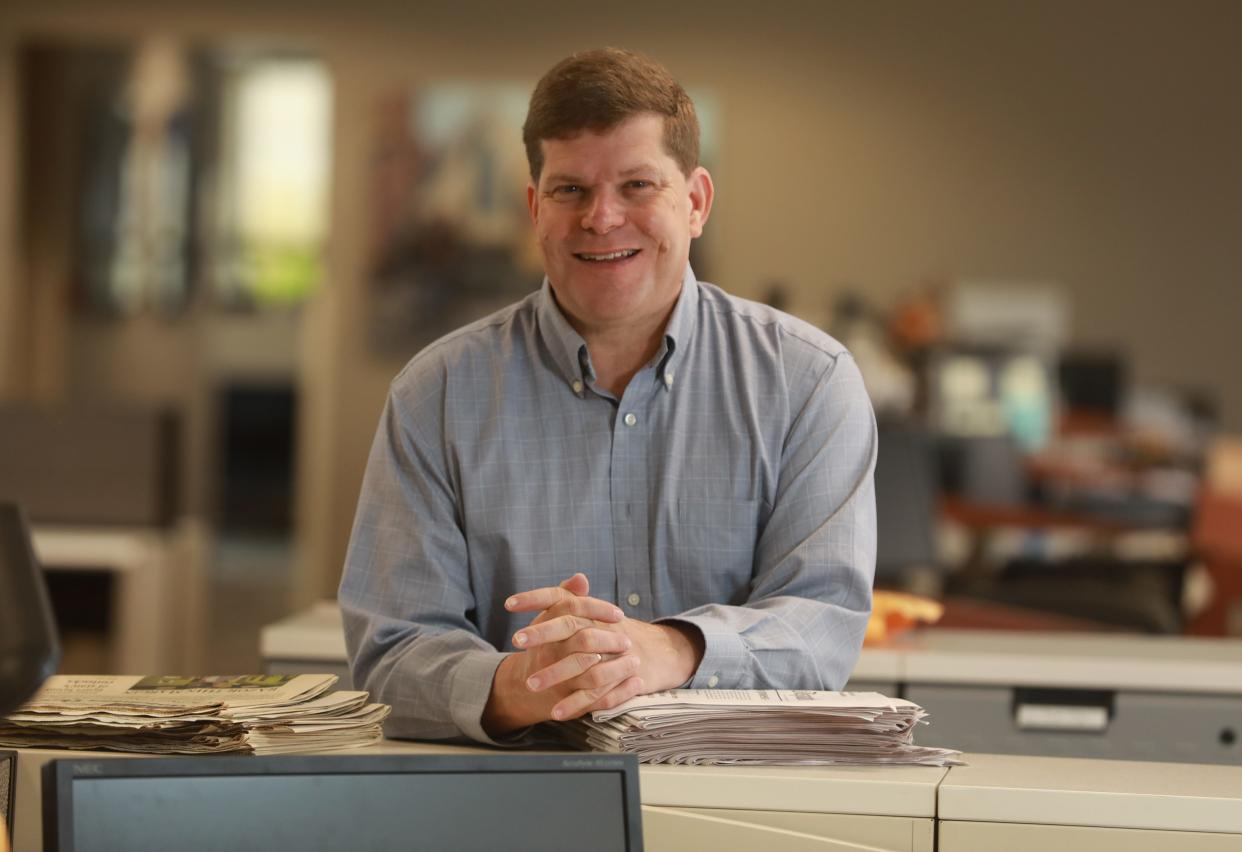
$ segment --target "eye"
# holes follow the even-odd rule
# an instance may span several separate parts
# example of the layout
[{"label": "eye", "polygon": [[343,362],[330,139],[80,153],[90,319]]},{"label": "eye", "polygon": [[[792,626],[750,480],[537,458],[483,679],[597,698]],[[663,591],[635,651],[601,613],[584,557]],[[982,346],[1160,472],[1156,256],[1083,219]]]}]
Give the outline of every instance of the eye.
[{"label": "eye", "polygon": [[551,191],[552,197],[568,198],[582,193],[582,188],[580,186],[571,184],[557,185]]},{"label": "eye", "polygon": [[645,190],[650,188],[654,185],[652,181],[644,179],[634,179],[626,182],[626,187],[630,189],[641,190]]}]

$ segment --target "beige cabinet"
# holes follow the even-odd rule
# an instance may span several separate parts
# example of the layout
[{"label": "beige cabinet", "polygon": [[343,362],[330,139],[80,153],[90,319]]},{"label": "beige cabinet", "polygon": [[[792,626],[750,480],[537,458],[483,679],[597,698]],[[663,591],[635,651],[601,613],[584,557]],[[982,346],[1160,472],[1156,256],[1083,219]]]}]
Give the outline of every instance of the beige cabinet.
[{"label": "beige cabinet", "polygon": [[1046,825],[947,821],[940,824],[939,852],[1049,852],[1172,852],[1237,852],[1242,848],[1242,837],[1236,834]]},{"label": "beige cabinet", "polygon": [[1242,768],[1213,765],[967,754],[968,765],[953,768],[939,788],[939,852],[979,852],[1001,848],[1010,852],[1111,852],[1165,852],[1215,852],[1242,849]]},{"label": "beige cabinet", "polygon": [[933,852],[935,845],[935,824],[931,818],[719,809],[690,809],[643,806],[644,852],[680,852],[692,849],[709,849],[713,852],[752,852],[757,849],[791,852],[819,852],[855,850],[883,850],[887,852]]},{"label": "beige cabinet", "polygon": [[760,849],[769,852],[880,850],[887,852],[930,852],[934,849],[936,790],[949,770],[929,767],[690,767],[645,766],[639,771],[643,805],[644,847],[648,852],[706,849],[716,852],[740,852]]}]

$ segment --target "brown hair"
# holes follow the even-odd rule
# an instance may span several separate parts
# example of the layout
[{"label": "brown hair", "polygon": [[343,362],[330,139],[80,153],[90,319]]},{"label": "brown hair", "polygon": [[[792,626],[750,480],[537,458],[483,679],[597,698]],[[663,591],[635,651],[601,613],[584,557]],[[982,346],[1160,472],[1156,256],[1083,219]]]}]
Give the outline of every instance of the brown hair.
[{"label": "brown hair", "polygon": [[523,137],[532,179],[537,183],[543,166],[542,141],[546,139],[568,139],[584,131],[604,132],[639,114],[652,113],[664,118],[663,147],[687,176],[699,163],[699,126],[693,103],[682,87],[661,64],[642,54],[616,48],[604,48],[574,54],[560,62],[544,75],[533,92],[523,130]]}]

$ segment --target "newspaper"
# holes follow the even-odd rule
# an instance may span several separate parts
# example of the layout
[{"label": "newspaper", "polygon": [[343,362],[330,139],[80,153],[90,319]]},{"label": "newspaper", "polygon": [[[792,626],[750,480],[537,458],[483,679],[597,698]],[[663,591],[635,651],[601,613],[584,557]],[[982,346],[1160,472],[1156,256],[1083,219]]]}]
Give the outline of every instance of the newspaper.
[{"label": "newspaper", "polygon": [[958,764],[960,751],[915,745],[912,734],[917,725],[926,724],[926,712],[915,703],[874,693],[826,692],[795,690],[673,690],[635,697],[613,709],[555,726],[561,737],[582,748],[615,753],[634,753],[644,763],[758,765],[887,764],[916,764],[942,766]]},{"label": "newspaper", "polygon": [[381,724],[391,708],[370,701],[366,691],[329,691],[338,679],[333,675],[305,675],[182,676],[55,676],[23,707],[0,719],[0,746],[95,749],[161,754],[236,753],[287,754],[356,747],[382,739]]}]

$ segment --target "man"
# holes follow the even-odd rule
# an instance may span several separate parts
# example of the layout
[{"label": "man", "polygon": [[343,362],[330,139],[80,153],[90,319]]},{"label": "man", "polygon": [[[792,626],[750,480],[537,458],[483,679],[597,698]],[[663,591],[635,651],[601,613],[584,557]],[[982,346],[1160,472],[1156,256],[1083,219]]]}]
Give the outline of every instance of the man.
[{"label": "man", "polygon": [[874,563],[874,419],[858,370],[840,344],[803,322],[696,281],[688,265],[690,241],[702,234],[713,204],[713,180],[698,163],[698,126],[693,104],[664,68],[644,56],[610,48],[574,55],[547,72],[532,96],[524,134],[531,174],[527,201],[547,273],[542,289],[516,305],[449,335],[420,352],[394,380],[369,461],[340,594],[355,682],[394,708],[386,731],[393,736],[520,742],[531,725],[617,705],[633,695],[678,687],[839,689],[854,666],[867,620]]}]

